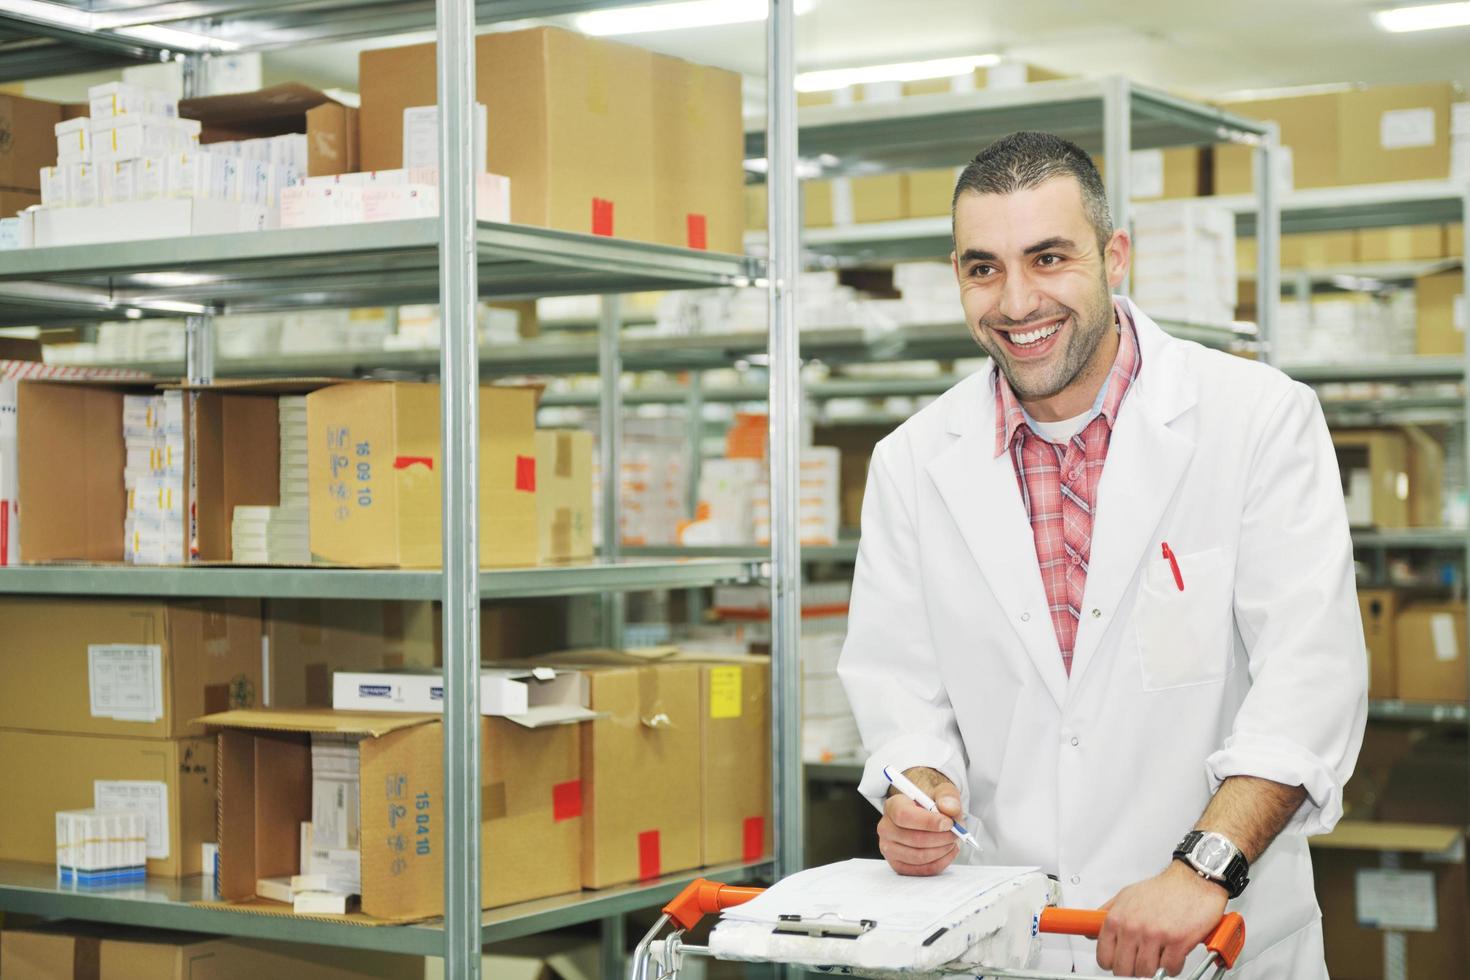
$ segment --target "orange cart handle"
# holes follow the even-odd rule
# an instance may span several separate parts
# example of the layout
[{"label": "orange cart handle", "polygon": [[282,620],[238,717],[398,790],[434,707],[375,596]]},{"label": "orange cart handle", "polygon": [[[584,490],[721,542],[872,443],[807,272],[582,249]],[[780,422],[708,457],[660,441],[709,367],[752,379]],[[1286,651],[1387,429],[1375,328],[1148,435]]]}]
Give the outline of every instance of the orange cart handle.
[{"label": "orange cart handle", "polygon": [[[1106,911],[1057,908],[1045,908],[1039,918],[1038,930],[1043,933],[1073,935],[1096,939],[1107,917]],[[1245,924],[1239,913],[1227,913],[1203,944],[1228,968],[1233,967],[1243,948],[1245,940]]]},{"label": "orange cart handle", "polygon": [[746,903],[763,893],[764,888],[733,886],[698,878],[692,882],[661,910],[683,929],[692,929],[706,914],[715,914],[726,909]]}]

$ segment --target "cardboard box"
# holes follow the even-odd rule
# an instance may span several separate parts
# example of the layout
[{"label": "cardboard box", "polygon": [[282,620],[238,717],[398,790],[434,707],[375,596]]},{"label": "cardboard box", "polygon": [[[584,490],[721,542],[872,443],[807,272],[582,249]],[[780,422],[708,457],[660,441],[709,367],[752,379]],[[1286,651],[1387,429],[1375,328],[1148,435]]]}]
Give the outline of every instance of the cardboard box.
[{"label": "cardboard box", "polygon": [[435,635],[438,620],[432,603],[270,598],[264,602],[265,630],[268,655],[267,696],[260,703],[276,708],[331,707],[333,672],[340,670],[370,670],[404,667],[428,667],[436,664]]},{"label": "cardboard box", "polygon": [[[1196,198],[1205,195],[1207,191],[1208,156],[1205,150],[1194,147],[1177,147],[1166,149],[1134,150],[1130,155],[1131,198],[1135,201]],[[1098,154],[1092,160],[1102,178],[1106,180],[1106,159]]]},{"label": "cardboard box", "polygon": [[[1321,911],[1328,971],[1335,980],[1385,980],[1385,931],[1396,925],[1405,937],[1405,972],[1397,975],[1417,978],[1462,975],[1467,958],[1466,934],[1469,921],[1463,830],[1457,827],[1374,823],[1343,821],[1333,833],[1310,840],[1317,896]],[[1396,922],[1383,917],[1396,909],[1401,915]],[[1389,854],[1396,856],[1398,868],[1389,870]],[[1402,915],[1413,908],[1419,915]]]},{"label": "cardboard box", "polygon": [[1464,257],[1464,225],[1459,223],[1453,223],[1444,226],[1445,240],[1445,257]]},{"label": "cardboard box", "polygon": [[308,176],[319,176],[358,172],[360,168],[359,135],[359,110],[333,102],[326,102],[308,110],[305,117],[308,142]]},{"label": "cardboard box", "polygon": [[145,600],[25,598],[0,598],[0,674],[7,679],[0,687],[0,717],[7,728],[41,732],[125,736],[132,738],[167,738],[205,734],[192,720],[203,713],[258,705],[263,682],[259,599],[220,599],[180,602]]},{"label": "cardboard box", "polygon": [[1397,698],[1413,701],[1464,702],[1467,698],[1466,635],[1466,605],[1461,602],[1415,602],[1401,609],[1396,617],[1395,634],[1396,681]]},{"label": "cardboard box", "polygon": [[538,558],[540,562],[589,559],[593,557],[592,527],[594,519],[592,480],[593,438],[591,432],[571,430],[537,430],[536,435]]},{"label": "cardboard box", "polygon": [[266,230],[276,226],[276,209],[262,205],[204,199],[160,198],[86,207],[44,208],[35,213],[34,240],[36,247],[53,247]]},{"label": "cardboard box", "polygon": [[1369,698],[1374,699],[1391,699],[1396,697],[1395,629],[1398,606],[1398,592],[1387,589],[1358,589],[1358,597],[1369,662]]},{"label": "cardboard box", "polygon": [[746,185],[744,192],[745,220],[745,230],[750,231],[765,231],[768,223],[768,198],[766,189],[763,184]]},{"label": "cardboard box", "polygon": [[42,203],[39,193],[34,193],[26,191],[0,190],[0,218],[11,217],[30,207],[37,206]]},{"label": "cardboard box", "polygon": [[[219,729],[220,894],[224,900],[247,910],[282,912],[283,906],[254,898],[258,879],[299,873],[299,824],[311,819],[310,732],[326,732],[360,736],[362,916],[381,921],[413,921],[440,915],[443,910],[443,730],[436,716],[302,709],[237,711],[208,716],[204,722]],[[482,718],[482,849],[494,858],[482,863],[482,897],[488,908],[574,891],[578,887],[583,803],[577,727],[569,725],[530,730],[502,719]]]},{"label": "cardboard box", "polygon": [[1400,427],[1406,439],[1409,452],[1409,520],[1412,527],[1443,527],[1444,449],[1440,440],[1423,427],[1406,424]]},{"label": "cardboard box", "polygon": [[26,98],[12,94],[0,94],[0,133],[7,135],[0,143],[0,188],[39,193],[41,168],[57,164],[57,146],[54,129],[62,120],[62,105]]},{"label": "cardboard box", "polygon": [[[600,948],[597,941],[572,933],[543,933],[487,947],[481,961],[482,976],[508,980],[597,980],[601,975]],[[443,958],[430,957],[425,959],[424,980],[445,980]]]},{"label": "cardboard box", "polygon": [[1069,76],[1026,63],[1013,61],[994,66],[977,68],[972,72],[957,76],[908,82],[902,84],[901,92],[904,97],[943,93],[972,91],[990,88],[1011,88],[1034,82],[1061,79]]},{"label": "cardboard box", "polygon": [[1385,780],[1377,809],[1380,819],[1413,823],[1432,823],[1460,826],[1470,823],[1470,756],[1467,752],[1465,732],[1427,731],[1422,730],[1412,733],[1413,742],[1410,750],[1395,761]]},{"label": "cardboard box", "polygon": [[0,779],[5,786],[26,786],[26,792],[10,794],[0,822],[0,859],[55,864],[55,812],[68,809],[124,807],[142,809],[149,822],[148,875],[175,878],[202,873],[201,844],[215,839],[215,746],[210,738],[161,739],[68,735],[0,730]]},{"label": "cardboard box", "polygon": [[652,55],[652,84],[654,124],[655,239],[665,244],[735,254],[743,253],[744,135],[742,111],[742,80],[740,74],[661,55]]},{"label": "cardboard box", "polygon": [[757,861],[772,852],[770,737],[770,659],[747,657],[700,665],[701,771],[703,803],[702,864],[707,865]]},{"label": "cardboard box", "polygon": [[807,180],[801,182],[803,226],[807,228],[831,227],[835,223],[834,200],[834,180]]},{"label": "cardboard box", "polygon": [[[308,394],[311,547],[315,557],[330,562],[366,566],[435,567],[442,561],[440,394],[437,384],[360,382],[327,387]],[[479,500],[480,562],[486,566],[533,565],[537,556],[534,417],[538,390],[527,387],[481,386],[479,401]]]},{"label": "cardboard box", "polygon": [[1438,225],[1415,225],[1361,230],[1357,232],[1357,257],[1360,262],[1395,262],[1434,259],[1441,257],[1445,254],[1443,228]]},{"label": "cardboard box", "polygon": [[[511,219],[517,223],[655,242],[654,142],[652,56],[641,49],[553,28],[534,29],[481,35],[476,39],[477,81],[476,101],[486,104],[491,125],[485,170],[510,177],[514,191]],[[363,51],[360,56],[362,166],[372,171],[402,167],[402,110],[436,103],[435,47],[431,44]]]},{"label": "cardboard box", "polygon": [[196,934],[94,923],[62,922],[7,930],[0,934],[0,963],[4,964],[6,980],[53,980],[77,977],[87,980],[219,980],[252,976],[274,976],[299,980],[354,980],[377,977],[386,980],[421,980],[423,958],[367,950],[209,937]]},{"label": "cardboard box", "polygon": [[[1292,234],[1281,237],[1281,256],[1280,263],[1283,269],[1295,269],[1347,265],[1360,260],[1358,233],[1349,231]],[[1255,270],[1256,243],[1254,238],[1243,240],[1248,247],[1249,268]]]},{"label": "cardboard box", "polygon": [[840,451],[840,496],[841,526],[854,529],[860,525],[863,499],[866,487],[868,469],[874,447],[878,441],[893,431],[893,426],[874,425],[870,426],[840,426],[815,428],[814,444],[820,446],[836,446]]},{"label": "cardboard box", "polygon": [[582,885],[588,889],[650,879],[701,865],[701,793],[690,789],[701,768],[701,667],[690,663],[653,663],[623,653],[589,650],[555,654],[542,660],[585,668],[591,691],[590,708],[606,716],[581,727],[582,777],[586,812],[582,851]]},{"label": "cardboard box", "polygon": [[1450,107],[1456,96],[1455,84],[1448,82],[1371,87],[1340,94],[1340,182],[1349,185],[1390,181],[1446,179],[1450,172]]},{"label": "cardboard box", "polygon": [[1403,434],[1395,430],[1334,430],[1332,437],[1337,453],[1350,525],[1384,528],[1405,528],[1411,526],[1409,446]]},{"label": "cardboard box", "polygon": [[907,172],[903,177],[904,183],[905,215],[910,218],[929,217],[949,217],[952,213],[952,202],[959,171],[956,167]]},{"label": "cardboard box", "polygon": [[[480,666],[480,715],[507,718],[524,728],[540,728],[591,720],[596,716],[588,707],[588,685],[577,670],[536,667],[492,667]],[[443,669],[433,667],[363,672],[336,672],[333,676],[333,706],[335,710],[443,714],[445,685]]]},{"label": "cardboard box", "polygon": [[1422,277],[1416,280],[1416,353],[1423,355],[1463,354],[1466,327],[1466,304],[1464,290],[1464,273],[1457,269]]},{"label": "cardboard box", "polygon": [[[1293,186],[1298,189],[1344,184],[1340,166],[1341,113],[1340,98],[1338,94],[1323,94],[1263,100],[1224,103],[1221,107],[1234,114],[1279,123],[1281,146],[1291,147],[1293,162]],[[1254,147],[1221,145],[1213,148],[1213,192],[1218,195],[1252,193]]]},{"label": "cardboard box", "polygon": [[835,224],[884,222],[902,219],[908,213],[905,195],[906,183],[902,174],[883,174],[874,176],[839,178],[833,182],[833,208]]}]

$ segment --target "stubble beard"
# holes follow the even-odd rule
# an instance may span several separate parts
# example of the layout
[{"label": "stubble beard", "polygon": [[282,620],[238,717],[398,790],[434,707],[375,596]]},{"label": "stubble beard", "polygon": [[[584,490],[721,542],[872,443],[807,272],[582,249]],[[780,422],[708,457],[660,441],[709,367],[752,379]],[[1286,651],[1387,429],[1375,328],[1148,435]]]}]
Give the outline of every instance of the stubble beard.
[{"label": "stubble beard", "polygon": [[1060,357],[1048,368],[1040,372],[1018,370],[1000,338],[981,344],[996,362],[1017,397],[1026,401],[1051,398],[1067,388],[1085,371],[1114,320],[1112,305],[1106,280],[1101,278],[1098,301],[1082,313],[1062,305],[1022,321],[1014,321],[1000,317],[981,319],[982,327],[1024,330],[1027,324],[1045,321],[1064,314],[1075,327],[1068,336]]}]

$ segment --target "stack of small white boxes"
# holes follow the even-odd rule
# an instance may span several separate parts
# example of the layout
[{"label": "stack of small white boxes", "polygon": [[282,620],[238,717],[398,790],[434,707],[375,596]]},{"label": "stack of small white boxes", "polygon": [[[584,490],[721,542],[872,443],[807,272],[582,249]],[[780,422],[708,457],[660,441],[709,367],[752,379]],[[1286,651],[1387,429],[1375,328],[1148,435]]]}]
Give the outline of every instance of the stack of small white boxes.
[{"label": "stack of small white boxes", "polygon": [[[625,421],[620,480],[620,523],[622,544],[633,546],[675,544],[677,526],[687,518],[688,465],[687,431],[681,419],[631,418]],[[599,543],[601,531],[601,484],[600,455],[593,455],[594,507],[599,510],[594,525],[594,543]]]},{"label": "stack of small white boxes", "polygon": [[1470,102],[1456,102],[1451,106],[1451,178],[1470,179]]},{"label": "stack of small white boxes", "polygon": [[360,829],[360,757],[358,740],[352,736],[315,733],[311,737],[312,793],[312,821],[300,824],[300,871],[296,876],[258,879],[255,890],[260,897],[291,904],[297,914],[344,914],[350,910],[352,898],[361,894]]},{"label": "stack of small white boxes", "polygon": [[124,480],[128,497],[124,529],[126,562],[142,565],[182,564],[185,560],[184,427],[183,393],[178,390],[155,395],[124,395],[123,429],[126,457]]},{"label": "stack of small white boxes", "polygon": [[[840,450],[834,447],[815,446],[803,448],[800,455],[798,481],[798,534],[803,545],[832,545],[837,543],[840,520]],[[769,544],[771,537],[771,518],[769,480],[764,478],[757,481],[754,488],[753,515],[753,528],[756,544]]]},{"label": "stack of small white boxes", "polygon": [[[771,522],[768,464],[760,459],[708,459],[701,465],[698,520],[683,526],[678,543],[689,546],[770,544]],[[832,545],[838,541],[840,518],[840,449],[820,446],[803,448],[800,458],[798,532],[803,545]]]},{"label": "stack of small white boxes", "polygon": [[1168,202],[1136,206],[1134,214],[1134,252],[1131,296],[1146,313],[1155,319],[1224,326],[1234,321],[1238,294],[1236,265],[1234,213],[1226,209],[1196,202]]},{"label": "stack of small white boxes", "polygon": [[56,812],[56,862],[59,882],[70,885],[110,885],[143,880],[146,876],[146,817],[139,811],[86,809]]},{"label": "stack of small white boxes", "polygon": [[232,560],[238,564],[310,564],[306,411],[305,396],[282,396],[278,401],[279,427],[279,502],[277,506],[236,505],[232,521]]},{"label": "stack of small white boxes", "polygon": [[294,134],[199,146],[201,123],[178,117],[178,103],[164,92],[126,83],[110,83],[89,89],[90,116],[57,123],[58,166],[41,170],[41,201],[45,208],[83,207],[164,198],[193,198],[275,207],[279,192],[306,172],[306,135]]}]

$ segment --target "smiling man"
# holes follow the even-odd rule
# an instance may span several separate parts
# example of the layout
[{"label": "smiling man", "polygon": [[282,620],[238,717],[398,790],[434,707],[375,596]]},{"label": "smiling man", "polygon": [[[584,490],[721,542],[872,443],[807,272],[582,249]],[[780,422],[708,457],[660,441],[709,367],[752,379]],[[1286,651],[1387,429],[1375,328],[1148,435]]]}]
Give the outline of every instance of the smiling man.
[{"label": "smiling man", "polygon": [[[1245,915],[1248,940],[1237,976],[1251,980],[1310,980],[1327,976],[1306,838],[1335,826],[1366,717],[1366,655],[1355,595],[1351,545],[1333,447],[1313,391],[1269,367],[1169,337],[1129,300],[1111,295],[1124,279],[1132,248],[1126,231],[1114,229],[1099,173],[1079,147],[1046,133],[1016,133],[989,146],[964,169],[954,193],[954,267],[967,326],[993,367],[960,383],[878,445],[870,468],[847,640],[839,668],[870,756],[859,790],[880,809],[879,850],[901,875],[939,874],[958,856],[950,822],[965,815],[983,843],[986,864],[1037,865],[1058,878],[1063,904],[1110,911],[1100,941],[1048,939],[1042,969],[1138,976],[1180,972],[1205,954],[1199,945],[1229,906]],[[884,766],[904,771],[939,803],[938,816],[888,792]]]}]

